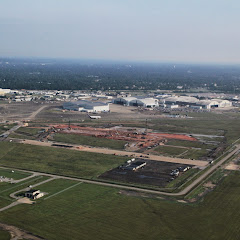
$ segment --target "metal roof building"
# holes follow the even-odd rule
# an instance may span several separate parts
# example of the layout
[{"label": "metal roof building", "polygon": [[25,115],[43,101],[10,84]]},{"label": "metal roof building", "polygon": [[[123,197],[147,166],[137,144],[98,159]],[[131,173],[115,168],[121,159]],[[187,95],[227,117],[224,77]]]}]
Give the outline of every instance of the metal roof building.
[{"label": "metal roof building", "polygon": [[108,112],[109,110],[109,105],[108,103],[98,102],[94,102],[82,100],[78,100],[80,101],[72,102],[66,102],[63,104],[63,108],[67,110],[77,111],[88,112]]},{"label": "metal roof building", "polygon": [[122,97],[114,99],[113,103],[118,104],[129,106],[138,106],[150,108],[158,106],[158,100],[154,98],[146,97]]}]

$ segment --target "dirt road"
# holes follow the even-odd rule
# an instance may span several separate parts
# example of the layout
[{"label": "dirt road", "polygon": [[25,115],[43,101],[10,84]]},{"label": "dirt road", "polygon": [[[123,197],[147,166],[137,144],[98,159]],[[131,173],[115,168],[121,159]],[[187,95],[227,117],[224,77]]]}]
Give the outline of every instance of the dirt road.
[{"label": "dirt road", "polygon": [[[104,148],[100,148],[75,145],[71,144],[74,147],[70,148],[67,149],[71,150],[74,150],[81,151],[98,153],[114,155],[125,156],[131,157],[146,158],[150,160],[168,162],[183,164],[189,165],[193,165],[203,167],[205,166],[209,163],[205,161],[196,160],[184,159],[179,158],[167,157],[155,155],[148,155],[140,153],[124,151],[108,149]],[[41,142],[34,140],[22,140],[21,143],[33,145],[44,146],[52,147],[56,147],[60,148],[57,146],[52,146],[52,144],[62,145],[58,142]],[[65,145],[70,145],[69,143]]]},{"label": "dirt road", "polygon": [[36,115],[42,111],[42,110],[48,106],[49,105],[45,105],[41,107],[37,110],[32,113],[26,120],[33,120],[36,116]]},{"label": "dirt road", "polygon": [[9,225],[1,223],[0,224],[0,228],[4,230],[9,232],[11,236],[11,239],[18,240],[22,239],[35,240],[43,240],[43,238],[38,237],[26,232],[26,231],[20,229],[14,226]]}]

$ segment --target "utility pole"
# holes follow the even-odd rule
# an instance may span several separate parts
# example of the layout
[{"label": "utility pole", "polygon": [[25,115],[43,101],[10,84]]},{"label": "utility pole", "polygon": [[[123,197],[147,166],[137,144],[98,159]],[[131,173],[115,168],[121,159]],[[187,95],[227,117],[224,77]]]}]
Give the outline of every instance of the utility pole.
[{"label": "utility pole", "polygon": [[148,119],[146,119],[146,127],[145,132],[147,135],[148,123]]}]

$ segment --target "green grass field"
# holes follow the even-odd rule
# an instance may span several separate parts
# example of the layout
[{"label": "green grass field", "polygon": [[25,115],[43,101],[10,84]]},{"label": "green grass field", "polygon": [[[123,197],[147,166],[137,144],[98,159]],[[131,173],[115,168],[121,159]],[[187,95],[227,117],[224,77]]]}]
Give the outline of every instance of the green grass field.
[{"label": "green grass field", "polygon": [[155,148],[154,151],[162,155],[175,156],[176,156],[183,153],[189,149],[186,149],[182,148],[167,146],[159,146]]},{"label": "green grass field", "polygon": [[[33,205],[20,205],[1,213],[0,217],[0,221],[17,226],[38,235],[50,240],[55,239],[61,240],[70,239],[81,239],[90,240],[94,239],[105,240],[135,240],[144,239],[153,240],[206,240],[239,240],[240,194],[240,173],[236,172],[229,176],[212,192],[207,195],[203,201],[193,204],[184,204],[171,201],[157,199],[134,197],[119,194],[117,189],[87,184],[81,184],[62,193],[46,200],[41,200]],[[62,184],[63,188],[69,185],[62,182],[56,185]],[[52,187],[48,188],[46,183],[45,189],[51,189]]]},{"label": "green grass field", "polygon": [[11,238],[10,232],[9,234],[7,231],[5,231],[0,229],[0,240],[10,240]]},{"label": "green grass field", "polygon": [[13,170],[15,171],[13,173],[11,169],[4,169],[0,168],[0,176],[3,176],[9,178],[14,178],[12,179],[17,180],[30,176],[31,174],[20,171]]},{"label": "green grass field", "polygon": [[178,140],[173,139],[169,140],[166,144],[167,145],[180,146],[190,148],[198,148],[207,149],[211,149],[216,147],[215,145],[207,144],[201,143],[203,142],[195,141],[190,141]]},{"label": "green grass field", "polygon": [[49,178],[45,176],[38,176],[33,178],[32,178],[25,181],[14,184],[6,183],[0,183],[0,208],[4,207],[10,204],[14,201],[17,201],[14,199],[10,198],[10,194],[17,191],[25,188],[29,186],[43,181]]},{"label": "green grass field", "polygon": [[124,149],[124,145],[127,143],[125,141],[108,139],[94,137],[90,136],[86,136],[73,134],[68,134],[56,133],[54,137],[54,141],[58,141],[61,142],[74,144],[87,145],[97,147],[103,147],[120,150]]},{"label": "green grass field", "polygon": [[13,133],[11,133],[9,137],[12,138],[26,139],[30,139],[31,140],[36,139],[36,137],[37,137],[39,133],[42,129],[36,128],[32,128],[22,127],[18,129]]},{"label": "green grass field", "polygon": [[123,157],[103,154],[83,152],[71,150],[54,148],[21,144],[5,142],[0,142],[0,148],[4,150],[0,152],[0,165],[11,168],[12,167],[23,169],[57,174],[71,176],[87,178],[97,177],[99,175],[112,168],[116,167],[125,162],[129,158]]}]

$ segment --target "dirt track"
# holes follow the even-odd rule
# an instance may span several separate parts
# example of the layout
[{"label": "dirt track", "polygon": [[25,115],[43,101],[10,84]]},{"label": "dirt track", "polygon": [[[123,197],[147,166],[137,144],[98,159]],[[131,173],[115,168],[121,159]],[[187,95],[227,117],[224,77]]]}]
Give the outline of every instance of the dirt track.
[{"label": "dirt track", "polygon": [[[205,161],[204,161],[185,159],[168,157],[153,155],[149,155],[147,156],[144,154],[133,152],[114,150],[102,148],[95,148],[83,146],[75,145],[70,145],[74,147],[69,149],[73,150],[90,152],[106,154],[114,155],[112,154],[123,156],[131,156],[138,157],[142,156],[151,160],[159,161],[177,163],[191,165],[199,166],[203,167],[207,165],[209,163]],[[23,140],[22,143],[33,145],[44,146],[52,147],[56,147],[57,146],[52,146],[53,143],[60,145],[60,143],[50,142],[41,142],[34,140]]]},{"label": "dirt track", "polygon": [[27,232],[18,228],[14,226],[9,225],[1,223],[0,224],[0,228],[4,230],[9,232],[11,235],[11,239],[18,240],[22,239],[37,240],[42,240],[43,238],[38,237],[31,234],[32,233],[27,233]]}]

